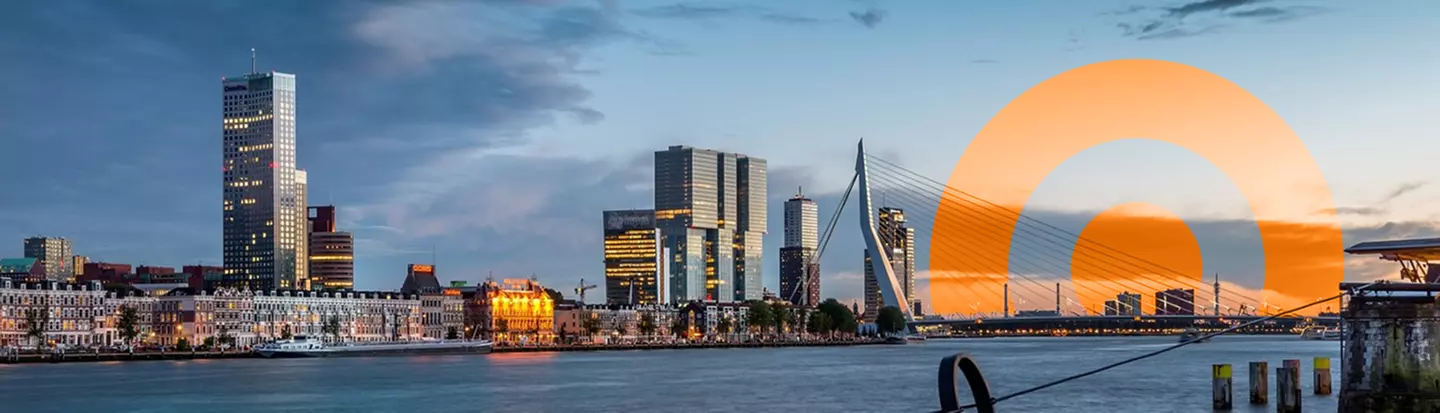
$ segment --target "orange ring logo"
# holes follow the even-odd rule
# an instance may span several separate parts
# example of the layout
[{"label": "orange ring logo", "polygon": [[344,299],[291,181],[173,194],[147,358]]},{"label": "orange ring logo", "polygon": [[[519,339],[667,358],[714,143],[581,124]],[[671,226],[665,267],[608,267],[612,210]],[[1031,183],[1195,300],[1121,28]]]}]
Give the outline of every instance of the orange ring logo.
[{"label": "orange ring logo", "polygon": [[[1263,300],[1272,307],[1292,308],[1319,297],[1333,295],[1344,276],[1342,235],[1328,185],[1302,141],[1274,111],[1243,88],[1215,74],[1183,64],[1147,59],[1128,59],[1091,64],[1054,76],[1023,93],[992,118],[965,150],[948,181],[948,186],[1016,212],[1021,210],[1041,181],[1063,162],[1082,151],[1101,144],[1124,139],[1152,139],[1186,148],[1219,167],[1248,200],[1264,246],[1264,297],[1246,296],[1250,300]],[[930,292],[934,310],[940,314],[1000,311],[1004,304],[998,292],[1009,277],[1010,249],[1018,218],[1006,213],[998,224],[1007,236],[994,236],[996,229],[974,224],[974,206],[942,196],[932,232]],[[1186,278],[1200,278],[1199,244],[1181,219],[1148,204],[1126,205],[1101,213],[1087,227],[1075,247],[1094,241],[1127,252],[1124,244],[1173,244],[1178,260],[1152,260],[1142,254],[1131,254],[1172,269]],[[1120,274],[1110,265],[1110,273],[1097,278],[1076,274],[1099,265],[1073,253],[1071,266],[1074,289],[1125,279],[1156,278],[1150,274]],[[960,257],[935,250],[940,244],[963,245],[970,253]],[[1204,312],[1211,300],[1209,288],[1196,291],[1197,314]],[[1116,219],[1138,210],[1149,211],[1145,219]],[[1161,288],[1195,287],[1171,281]],[[1131,283],[1130,292],[1150,297],[1155,291],[1137,291]],[[1232,274],[1230,280],[1256,274]]]}]

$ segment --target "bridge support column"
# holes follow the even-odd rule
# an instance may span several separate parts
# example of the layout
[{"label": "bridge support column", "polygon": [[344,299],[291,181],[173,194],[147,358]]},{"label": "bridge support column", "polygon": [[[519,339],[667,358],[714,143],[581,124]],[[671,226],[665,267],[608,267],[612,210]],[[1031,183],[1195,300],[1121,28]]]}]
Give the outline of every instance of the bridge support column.
[{"label": "bridge support column", "polygon": [[1263,405],[1268,403],[1268,362],[1249,362],[1249,384],[1250,404]]},{"label": "bridge support column", "polygon": [[[1391,283],[1374,286],[1353,296],[1341,314],[1344,339],[1342,350],[1339,412],[1400,411],[1422,413],[1440,412],[1440,305],[1434,296],[1440,292],[1440,285]],[[1352,284],[1341,284],[1342,289],[1353,288]],[[1391,292],[1404,292],[1398,296]]]},{"label": "bridge support column", "polygon": [[1232,384],[1232,369],[1230,364],[1216,364],[1212,366],[1212,401],[1213,409],[1217,411],[1228,411],[1232,409],[1232,397],[1233,393]]}]

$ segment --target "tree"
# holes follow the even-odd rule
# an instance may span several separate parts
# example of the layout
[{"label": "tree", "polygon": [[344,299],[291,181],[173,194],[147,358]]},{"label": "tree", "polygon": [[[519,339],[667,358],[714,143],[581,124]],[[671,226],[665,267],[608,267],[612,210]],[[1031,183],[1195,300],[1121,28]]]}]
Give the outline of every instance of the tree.
[{"label": "tree", "polygon": [[214,348],[217,342],[216,336],[207,336],[203,341],[202,345],[205,349],[209,350]]},{"label": "tree", "polygon": [[656,319],[653,313],[647,312],[641,315],[638,328],[642,334],[648,336],[653,335],[656,330],[657,330]]},{"label": "tree", "polygon": [[614,330],[617,334],[618,335],[623,336],[627,334],[628,332],[624,324],[617,323],[614,329]]},{"label": "tree", "polygon": [[772,324],[774,317],[771,306],[763,301],[755,300],[750,302],[747,310],[746,317],[748,328],[753,331],[757,331],[763,333]]},{"label": "tree", "polygon": [[545,293],[547,294],[552,301],[557,303],[565,299],[562,293],[556,290],[548,288],[544,288]]},{"label": "tree", "polygon": [[831,320],[828,314],[819,311],[809,312],[809,316],[807,322],[807,331],[813,334],[828,334],[832,329],[833,320]]},{"label": "tree", "polygon": [[44,346],[50,320],[50,309],[47,302],[44,306],[25,310],[26,336],[36,339],[36,348],[39,352]]},{"label": "tree", "polygon": [[117,325],[120,335],[126,344],[131,344],[141,333],[139,326],[140,320],[138,312],[133,306],[122,306],[120,309],[120,316]]},{"label": "tree", "polygon": [[782,332],[788,327],[793,328],[795,323],[796,316],[794,308],[786,305],[773,305],[772,307],[774,315],[774,325],[777,332]]},{"label": "tree", "polygon": [[891,334],[903,331],[906,327],[906,321],[902,312],[896,306],[885,306],[879,310],[876,322],[877,329],[883,334]]},{"label": "tree", "polygon": [[854,315],[849,308],[840,303],[836,299],[830,298],[821,303],[817,309],[820,312],[824,313],[828,316],[829,320],[830,331],[836,331],[846,333],[854,333],[858,327],[858,323]]},{"label": "tree", "polygon": [[176,343],[176,351],[191,351],[191,346],[188,339],[184,338],[179,338]]},{"label": "tree", "polygon": [[326,335],[331,336],[334,342],[340,342],[341,321],[337,314],[330,317],[328,317],[322,327],[322,333]]},{"label": "tree", "polygon": [[682,338],[686,336],[687,328],[686,324],[682,317],[676,317],[672,322],[670,326],[671,333],[678,338]]},{"label": "tree", "polygon": [[290,324],[287,324],[282,327],[281,338],[285,340],[293,339],[293,335]]},{"label": "tree", "polygon": [[459,334],[458,330],[455,326],[451,326],[447,328],[445,339],[450,340],[455,340],[459,338]]},{"label": "tree", "polygon": [[588,333],[592,337],[600,333],[602,329],[601,323],[598,317],[594,317],[592,313],[585,313],[581,322],[582,324],[582,329]]},{"label": "tree", "polygon": [[500,318],[495,321],[495,332],[500,335],[504,335],[508,333],[510,329],[509,326],[509,320],[504,318]]},{"label": "tree", "polygon": [[234,338],[230,333],[230,326],[221,323],[217,330],[217,340],[220,345],[233,344]]},{"label": "tree", "polygon": [[720,319],[717,322],[716,331],[721,334],[726,334],[730,333],[731,328],[733,324],[732,319],[728,316],[722,315]]}]

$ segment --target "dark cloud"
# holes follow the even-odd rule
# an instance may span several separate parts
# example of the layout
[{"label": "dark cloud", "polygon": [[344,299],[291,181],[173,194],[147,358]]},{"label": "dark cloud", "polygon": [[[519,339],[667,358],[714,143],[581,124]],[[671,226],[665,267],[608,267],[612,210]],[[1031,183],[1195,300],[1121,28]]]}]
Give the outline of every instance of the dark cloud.
[{"label": "dark cloud", "polygon": [[1414,191],[1422,188],[1428,184],[1428,182],[1410,182],[1408,183],[1403,183],[1393,190],[1388,193],[1380,202],[1388,202]]},{"label": "dark cloud", "polygon": [[1428,182],[1409,182],[1400,184],[1394,189],[1386,193],[1375,205],[1364,206],[1339,207],[1327,212],[1331,212],[1343,215],[1366,216],[1377,216],[1382,215],[1388,212],[1390,202],[1402,196],[1427,186]]},{"label": "dark cloud", "polygon": [[850,12],[849,14],[851,18],[869,28],[874,28],[884,20],[888,14],[886,11],[875,8],[871,8],[862,12]]},{"label": "dark cloud", "polygon": [[[1233,22],[1248,22],[1275,23],[1303,18],[1324,12],[1325,8],[1313,6],[1286,6],[1284,0],[1198,0],[1167,7],[1156,7],[1135,5],[1125,9],[1101,14],[1130,19],[1116,24],[1123,36],[1143,40],[1158,40],[1184,38],[1216,33]],[[1262,7],[1248,8],[1264,4]]]},{"label": "dark cloud", "polygon": [[736,18],[753,18],[767,22],[788,25],[807,25],[823,23],[822,19],[800,15],[777,12],[761,6],[736,4],[726,5],[699,3],[678,3],[635,10],[631,12],[639,16],[650,18],[673,19],[707,21]]}]

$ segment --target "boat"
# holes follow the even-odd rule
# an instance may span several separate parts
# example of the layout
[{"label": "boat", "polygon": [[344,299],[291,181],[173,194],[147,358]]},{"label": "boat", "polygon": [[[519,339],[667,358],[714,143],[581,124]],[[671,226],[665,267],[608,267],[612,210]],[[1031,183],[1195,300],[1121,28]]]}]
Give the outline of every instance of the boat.
[{"label": "boat", "polygon": [[485,354],[491,352],[494,343],[487,340],[472,341],[468,340],[429,340],[414,342],[372,343],[347,343],[333,346],[327,345],[320,339],[303,336],[298,336],[291,339],[273,341],[256,346],[252,351],[266,358],[289,358],[322,357],[398,355],[421,354],[446,354],[469,353]]},{"label": "boat", "polygon": [[1321,326],[1312,326],[1302,330],[1301,338],[1305,340],[1341,340],[1343,331],[1341,328],[1328,328]]},{"label": "boat", "polygon": [[906,341],[924,341],[928,338],[924,335],[918,334],[912,334],[905,337]]},{"label": "boat", "polygon": [[1322,333],[1321,340],[1341,340],[1343,335],[1344,330],[1341,328],[1331,328],[1325,329]]},{"label": "boat", "polygon": [[[1181,335],[1179,341],[1182,342],[1188,342],[1193,341],[1203,336],[1198,330],[1191,328],[1187,328]],[[1198,341],[1200,342],[1207,342],[1211,340],[1208,338]]]},{"label": "boat", "polygon": [[907,344],[907,341],[905,337],[891,335],[893,336],[888,336],[884,338],[884,344],[898,344],[900,345]]}]

